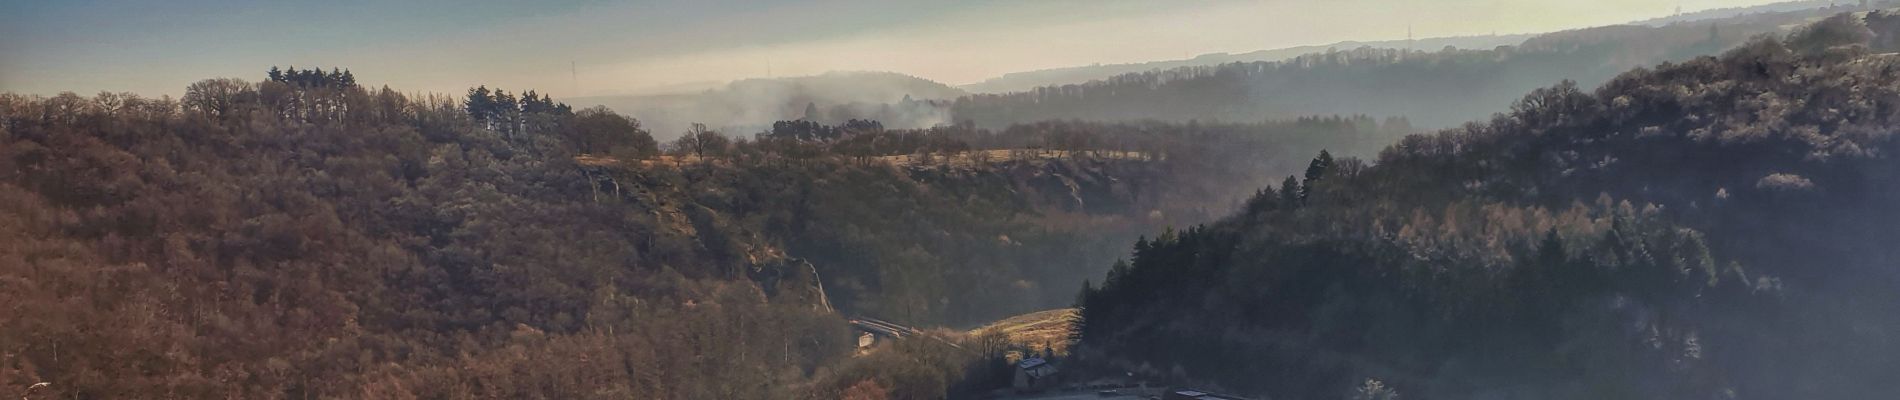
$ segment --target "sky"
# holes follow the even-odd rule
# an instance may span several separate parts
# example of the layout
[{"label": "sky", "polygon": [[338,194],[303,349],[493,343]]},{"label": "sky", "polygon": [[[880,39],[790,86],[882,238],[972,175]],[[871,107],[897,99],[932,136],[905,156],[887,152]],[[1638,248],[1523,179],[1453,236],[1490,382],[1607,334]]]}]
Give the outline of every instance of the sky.
[{"label": "sky", "polygon": [[624,1],[357,0],[291,1],[249,0],[0,0],[0,92],[50,95],[65,91],[88,94],[106,91],[179,96],[190,82],[218,76],[260,80],[270,65],[351,69],[360,82],[411,92],[460,93],[475,85],[544,92],[559,98],[660,91],[754,77],[814,75],[828,71],[895,71],[955,85],[972,83],[1011,72],[1082,65],[1179,59],[1213,52],[1239,52],[1344,41],[1404,39],[1409,25],[1417,37],[1547,32],[1636,21],[1686,11],[1765,4],[1776,0],[1277,0],[1018,0]]}]

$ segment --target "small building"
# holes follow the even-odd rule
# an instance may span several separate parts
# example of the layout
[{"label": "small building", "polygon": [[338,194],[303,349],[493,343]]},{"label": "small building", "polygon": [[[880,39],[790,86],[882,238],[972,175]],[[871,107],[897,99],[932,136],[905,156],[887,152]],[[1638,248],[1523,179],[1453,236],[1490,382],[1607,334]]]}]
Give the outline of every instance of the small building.
[{"label": "small building", "polygon": [[1163,396],[1163,400],[1201,400],[1203,397],[1208,395],[1207,393],[1189,389],[1183,389],[1169,392]]},{"label": "small building", "polygon": [[875,342],[875,335],[869,332],[863,332],[858,338],[857,346],[861,349],[871,347]]},{"label": "small building", "polygon": [[1018,362],[1013,381],[1013,387],[1017,389],[1040,389],[1052,387],[1057,383],[1054,376],[1058,373],[1057,369],[1045,359],[1032,357]]}]

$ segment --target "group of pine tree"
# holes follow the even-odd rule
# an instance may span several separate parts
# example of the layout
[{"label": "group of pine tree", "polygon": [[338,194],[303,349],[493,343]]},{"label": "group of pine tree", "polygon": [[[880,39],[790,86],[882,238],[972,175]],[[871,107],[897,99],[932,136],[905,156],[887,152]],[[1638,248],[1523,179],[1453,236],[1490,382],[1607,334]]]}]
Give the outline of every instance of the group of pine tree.
[{"label": "group of pine tree", "polygon": [[357,86],[354,75],[350,71],[334,68],[329,72],[325,72],[321,68],[301,69],[292,66],[287,70],[280,70],[277,66],[272,66],[267,73],[267,77],[270,81],[305,87],[332,87],[345,88]]}]

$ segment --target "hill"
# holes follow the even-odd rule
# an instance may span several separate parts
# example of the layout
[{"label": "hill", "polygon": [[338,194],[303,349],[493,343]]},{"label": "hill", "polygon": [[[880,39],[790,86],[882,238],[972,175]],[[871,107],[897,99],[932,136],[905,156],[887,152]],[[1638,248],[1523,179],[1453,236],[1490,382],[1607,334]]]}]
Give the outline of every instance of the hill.
[{"label": "hill", "polygon": [[1318,114],[1362,114],[1377,117],[1404,116],[1420,127],[1443,128],[1486,117],[1527,91],[1567,79],[1587,86],[1599,84],[1631,68],[1719,53],[1760,35],[1779,33],[1834,13],[1819,9],[1774,13],[1765,13],[1661,26],[1619,25],[1537,35],[1516,46],[1424,52],[1365,47],[1298,56],[1286,61],[1233,63],[1124,74],[1088,83],[1040,87],[1024,92],[1001,94],[975,94],[958,99],[951,109],[952,119],[989,127],[1049,119],[1078,119],[1096,121],[1156,120],[1167,121],[1248,121]]},{"label": "hill", "polygon": [[[1734,17],[1752,14],[1792,12],[1796,11],[1842,7],[1864,8],[1871,7],[1892,7],[1894,2],[1888,0],[1874,1],[1869,4],[1854,4],[1854,2],[1823,0],[1799,0],[1744,7],[1730,7],[1688,12],[1675,15],[1631,22],[1635,25],[1658,26]],[[1836,9],[1835,12],[1848,11],[1845,9]]]},{"label": "hill", "polygon": [[[1501,46],[1517,46],[1538,34],[1510,34],[1424,38],[1413,40],[1352,41],[1264,50],[1236,54],[1218,53],[1201,55],[1190,59],[1056,68],[1012,73],[957,87],[972,93],[993,94],[1028,91],[1041,87],[1080,84],[1127,74],[1169,70],[1186,67],[1203,67],[1234,63],[1278,62],[1305,55],[1362,48],[1434,51],[1448,47],[1471,50],[1491,49]],[[1629,25],[1660,27],[1672,24],[1738,18],[1756,14],[1822,11],[1839,12],[1846,9],[1822,10],[1832,7],[1844,7],[1840,1],[1807,0],[1746,7],[1734,7],[1699,11],[1633,22]],[[1883,7],[1886,1],[1860,7]]]},{"label": "hill", "polygon": [[1407,398],[1861,398],[1889,391],[1881,377],[1896,368],[1894,335],[1900,325],[1891,239],[1900,236],[1900,193],[1887,182],[1900,171],[1891,107],[1900,103],[1900,60],[1891,56],[1896,16],[1841,14],[1781,38],[1758,39],[1720,55],[1628,71],[1590,93],[1568,83],[1534,91],[1487,122],[1405,139],[1384,151],[1371,166],[1319,156],[1303,178],[1261,191],[1241,213],[1215,223],[1137,241],[1131,261],[1114,266],[1098,289],[1084,290],[1081,358],[1174,380],[1293,398],[1339,398],[1350,392],[1400,392]]},{"label": "hill", "polygon": [[1235,54],[1222,53],[1206,54],[1189,59],[1135,63],[1081,66],[1011,73],[958,87],[972,93],[991,93],[995,94],[1026,91],[1040,87],[1079,84],[1126,74],[1200,66],[1211,66],[1233,63],[1264,62],[1277,62],[1308,54],[1321,53],[1339,49],[1352,49],[1364,47],[1402,49],[1435,50],[1447,47],[1466,49],[1487,49],[1500,46],[1517,44],[1533,36],[1529,34],[1426,38],[1414,40],[1366,41],[1346,41],[1323,45],[1314,45],[1264,50]]}]

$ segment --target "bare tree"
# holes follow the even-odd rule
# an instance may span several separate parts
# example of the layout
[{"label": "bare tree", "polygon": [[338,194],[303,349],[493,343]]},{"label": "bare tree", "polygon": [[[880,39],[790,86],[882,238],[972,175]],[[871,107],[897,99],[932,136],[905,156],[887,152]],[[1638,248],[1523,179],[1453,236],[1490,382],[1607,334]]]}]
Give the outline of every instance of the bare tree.
[{"label": "bare tree", "polygon": [[700,159],[704,159],[709,156],[715,156],[722,155],[731,143],[729,139],[718,133],[707,128],[704,124],[694,123],[689,131],[675,142],[675,147],[681,152],[693,155]]},{"label": "bare tree", "polygon": [[238,105],[254,100],[256,93],[254,86],[243,80],[231,78],[218,78],[199,81],[188,86],[182,102],[187,110],[201,113],[214,117],[224,117],[235,111]]}]

